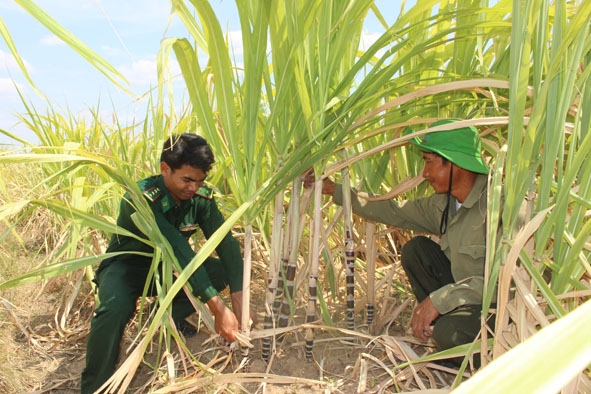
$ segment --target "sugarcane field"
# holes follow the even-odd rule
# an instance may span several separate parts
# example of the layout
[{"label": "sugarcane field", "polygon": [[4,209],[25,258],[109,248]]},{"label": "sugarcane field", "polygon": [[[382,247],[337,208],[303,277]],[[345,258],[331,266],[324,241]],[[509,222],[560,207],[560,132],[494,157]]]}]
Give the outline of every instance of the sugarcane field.
[{"label": "sugarcane field", "polygon": [[[305,321],[307,290],[301,285],[297,293],[297,309],[285,328],[278,328],[279,335],[273,338],[273,349],[263,360],[264,333],[263,325],[254,328],[248,341],[254,347],[229,346],[216,339],[211,330],[198,321],[198,313],[188,320],[200,329],[197,334],[185,339],[186,350],[175,344],[170,354],[161,356],[180,364],[176,381],[156,375],[148,365],[158,364],[157,341],[156,337],[144,356],[146,365],[140,366],[129,387],[127,392],[149,392],[149,387],[165,387],[172,392],[183,392],[192,387],[188,392],[239,392],[300,393],[369,391],[391,380],[391,367],[433,352],[431,345],[419,343],[406,332],[413,301],[404,283],[398,283],[402,274],[392,265],[381,263],[377,268],[382,283],[396,283],[396,292],[383,284],[377,291],[375,316],[371,324],[367,323],[367,298],[363,295],[356,299],[355,328],[348,328],[346,301],[344,293],[327,300],[327,310],[334,324],[328,326],[319,319],[307,325]],[[13,372],[2,379],[6,392],[28,391],[58,393],[76,393],[80,374],[84,366],[85,340],[93,311],[94,298],[83,271],[72,275],[56,278],[41,284],[26,285],[16,289],[4,300],[3,324],[11,329],[2,331],[2,342],[6,350],[6,363]],[[400,383],[401,387],[449,387],[458,373],[456,369],[428,362],[405,368]],[[267,291],[264,255],[255,257],[252,285],[253,306],[260,322],[265,321],[264,296]],[[122,344],[121,363],[125,360],[138,332],[138,322],[136,318],[127,327]],[[395,261],[395,249],[389,249],[405,235],[387,234],[384,244],[387,261]],[[186,351],[191,352],[198,362],[208,366],[211,374],[228,374],[228,380],[215,379],[195,366]],[[313,359],[307,360],[305,346],[308,326],[314,328]],[[26,257],[19,252],[22,263],[33,269],[43,260],[43,256]],[[27,241],[33,249],[40,246],[33,244],[46,237],[47,231],[39,229],[40,235]],[[320,279],[321,286],[329,293],[329,277]],[[359,278],[359,286],[365,286],[366,278]],[[8,387],[8,382],[18,382],[19,386]]]},{"label": "sugarcane field", "polygon": [[331,0],[51,1],[0,0],[0,311],[0,394],[332,393],[562,393],[591,393],[591,110],[591,0],[478,1]]}]

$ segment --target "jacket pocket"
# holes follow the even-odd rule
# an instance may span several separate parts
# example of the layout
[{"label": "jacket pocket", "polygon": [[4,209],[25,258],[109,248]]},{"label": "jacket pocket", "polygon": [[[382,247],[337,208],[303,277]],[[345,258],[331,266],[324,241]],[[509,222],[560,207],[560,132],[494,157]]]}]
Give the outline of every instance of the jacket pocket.
[{"label": "jacket pocket", "polygon": [[484,258],[486,253],[486,249],[485,245],[465,245],[460,248],[459,253],[468,255],[474,259],[479,259]]}]

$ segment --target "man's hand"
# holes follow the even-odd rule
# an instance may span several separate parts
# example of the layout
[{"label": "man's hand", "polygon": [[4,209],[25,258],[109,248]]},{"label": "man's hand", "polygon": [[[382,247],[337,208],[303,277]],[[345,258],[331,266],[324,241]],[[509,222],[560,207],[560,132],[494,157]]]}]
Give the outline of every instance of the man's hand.
[{"label": "man's hand", "polygon": [[[239,328],[242,329],[242,310],[243,312],[242,304],[242,300],[243,292],[239,291],[231,294],[231,298],[232,308],[237,319],[238,320]],[[250,311],[250,318],[252,321],[251,328],[255,327],[258,323],[258,319],[255,313],[251,306]]]},{"label": "man's hand", "polygon": [[428,341],[428,337],[431,337],[433,333],[430,327],[432,322],[439,316],[439,313],[431,301],[430,297],[426,297],[415,309],[411,319],[411,327],[415,336],[424,341]]},{"label": "man's hand", "polygon": [[215,318],[215,330],[228,342],[232,342],[236,341],[236,332],[238,332],[238,320],[232,311],[226,307],[220,296],[216,296],[207,301],[207,304],[210,310],[213,314]]},{"label": "man's hand", "polygon": [[[324,178],[322,186],[322,194],[333,196],[337,184],[328,178]],[[310,188],[314,186],[315,180],[315,175],[313,170],[309,170],[303,177],[303,184],[304,188]]]}]

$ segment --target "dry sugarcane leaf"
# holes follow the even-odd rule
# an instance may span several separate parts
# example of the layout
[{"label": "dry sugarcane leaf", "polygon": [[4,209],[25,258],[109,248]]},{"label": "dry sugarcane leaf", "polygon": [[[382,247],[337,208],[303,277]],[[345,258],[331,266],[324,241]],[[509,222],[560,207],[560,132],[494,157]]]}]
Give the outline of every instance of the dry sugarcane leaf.
[{"label": "dry sugarcane leaf", "polygon": [[[554,206],[552,206],[535,215],[533,219],[529,222],[519,231],[509,252],[505,263],[501,268],[501,272],[499,276],[497,312],[497,317],[496,321],[495,332],[501,332],[504,325],[508,324],[505,314],[506,306],[509,299],[511,280],[514,274],[520,252],[529,239],[542,223],[546,215]],[[493,343],[493,354],[495,358],[500,353],[496,349],[496,344],[501,336],[496,336]]]}]

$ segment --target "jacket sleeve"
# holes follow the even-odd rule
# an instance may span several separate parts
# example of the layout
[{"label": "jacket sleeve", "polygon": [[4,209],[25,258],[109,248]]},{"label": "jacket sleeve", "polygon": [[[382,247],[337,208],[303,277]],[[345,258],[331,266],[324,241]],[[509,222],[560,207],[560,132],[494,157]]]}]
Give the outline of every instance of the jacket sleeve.
[{"label": "jacket sleeve", "polygon": [[[364,198],[362,193],[352,192],[351,200],[354,213],[365,218],[389,225],[415,231],[433,234],[439,234],[440,219],[446,203],[446,196],[435,194],[425,198],[421,198],[413,201],[397,201],[393,200],[369,201]],[[458,307],[464,305],[481,303],[484,279],[480,274],[471,275],[462,280],[444,286],[429,295],[435,307],[442,315]],[[340,205],[342,204],[342,188],[338,184],[333,197],[334,202]],[[476,251],[472,250],[463,257],[470,261],[474,260]],[[480,258],[484,258],[484,245],[482,251],[477,252],[483,254]]]},{"label": "jacket sleeve", "polygon": [[[439,220],[444,206],[441,206],[441,196],[435,194],[428,197],[411,201],[400,201],[392,200],[370,201],[365,198],[367,194],[352,190],[351,195],[352,208],[354,213],[364,218],[396,227],[404,228],[420,232],[435,234],[439,234]],[[341,185],[338,183],[333,196],[333,200],[337,205],[342,205],[343,199],[343,193]]]},{"label": "jacket sleeve", "polygon": [[[169,223],[161,212],[153,210],[157,224],[161,232],[171,245],[175,255],[182,269],[188,265],[195,255],[195,253],[187,240],[178,229]],[[207,273],[205,267],[200,266],[188,280],[191,285],[193,292],[199,300],[205,303],[218,294]]]},{"label": "jacket sleeve", "polygon": [[440,314],[445,314],[463,305],[476,305],[482,303],[482,298],[484,282],[484,278],[480,276],[475,276],[456,283],[446,285],[438,289],[430,294],[431,301]]},{"label": "jacket sleeve", "polygon": [[[228,232],[216,248],[216,252],[224,268],[226,275],[226,279],[229,285],[231,293],[241,291],[243,286],[243,260],[239,242],[233,236],[231,232]],[[218,207],[214,197],[210,200],[202,200],[205,209],[200,209],[196,219],[203,232],[204,236],[208,239],[221,227],[225,220]]]}]

